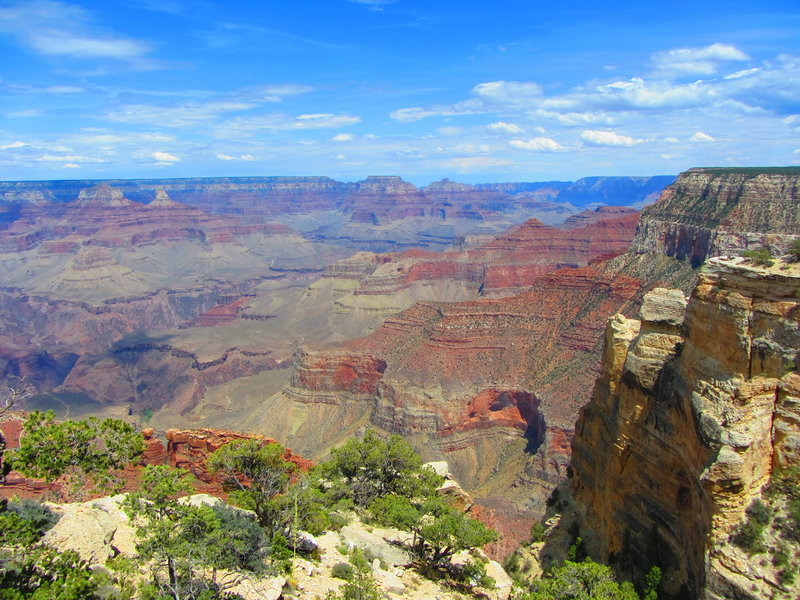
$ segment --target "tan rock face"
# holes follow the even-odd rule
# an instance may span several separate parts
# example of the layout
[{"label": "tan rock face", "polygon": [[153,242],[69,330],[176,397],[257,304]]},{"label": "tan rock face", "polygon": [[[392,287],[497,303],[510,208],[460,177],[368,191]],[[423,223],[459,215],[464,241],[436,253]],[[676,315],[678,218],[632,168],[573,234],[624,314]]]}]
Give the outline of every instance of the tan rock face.
[{"label": "tan rock face", "polygon": [[592,401],[581,412],[573,442],[572,488],[582,526],[582,534],[591,551],[604,560],[613,555],[621,563],[641,572],[658,563],[665,571],[663,585],[669,596],[709,597],[772,598],[776,589],[762,576],[737,574],[731,547],[725,543],[753,499],[758,496],[774,467],[799,462],[798,357],[800,353],[800,277],[762,273],[722,260],[711,260],[686,307],[685,322],[681,324],[684,301],[682,293],[658,289],[644,298],[638,335],[636,321],[614,316],[607,329],[603,373],[596,383]]}]

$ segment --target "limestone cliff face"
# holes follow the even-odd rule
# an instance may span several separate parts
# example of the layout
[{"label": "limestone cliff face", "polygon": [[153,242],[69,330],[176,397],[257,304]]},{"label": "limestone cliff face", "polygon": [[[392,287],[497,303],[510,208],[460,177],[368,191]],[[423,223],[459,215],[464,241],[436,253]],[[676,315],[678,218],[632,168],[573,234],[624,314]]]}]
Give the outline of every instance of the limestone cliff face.
[{"label": "limestone cliff face", "polygon": [[655,563],[664,567],[663,591],[670,597],[705,598],[776,598],[782,587],[727,541],[751,501],[758,496],[776,466],[800,462],[800,372],[800,277],[795,270],[778,273],[748,267],[734,261],[711,259],[687,304],[680,291],[657,289],[646,296],[638,320],[615,316],[607,327],[602,374],[596,384],[591,402],[581,412],[572,446],[572,489],[585,542],[593,555],[640,572]]},{"label": "limestone cliff face", "polygon": [[776,256],[785,253],[788,243],[800,236],[800,168],[731,169],[699,169],[690,170],[680,175],[676,183],[666,189],[658,202],[642,211],[639,228],[631,248],[637,253],[656,252],[687,259],[699,266],[708,256],[740,255],[743,251],[767,245]]}]

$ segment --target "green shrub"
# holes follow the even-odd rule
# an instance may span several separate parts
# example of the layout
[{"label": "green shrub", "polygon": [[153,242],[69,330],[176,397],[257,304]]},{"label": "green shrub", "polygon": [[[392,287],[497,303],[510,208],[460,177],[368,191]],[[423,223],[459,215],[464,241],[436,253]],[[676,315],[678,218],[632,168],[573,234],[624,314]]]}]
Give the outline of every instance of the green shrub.
[{"label": "green shrub", "polygon": [[774,264],[774,257],[767,247],[762,247],[760,248],[743,252],[743,256],[753,262],[755,265],[767,267],[772,267]]},{"label": "green shrub", "polygon": [[759,499],[755,499],[751,504],[746,511],[746,518],[740,524],[732,535],[731,540],[734,544],[745,550],[749,555],[763,553],[767,552],[767,548],[763,542],[763,535],[772,518],[773,513],[771,509]]},{"label": "green shrub", "polygon": [[0,545],[4,546],[21,547],[31,546],[41,538],[45,532],[54,526],[60,517],[45,506],[33,500],[24,499],[10,501],[3,512],[0,512]]},{"label": "green shrub", "polygon": [[531,530],[531,542],[536,543],[544,541],[546,529],[542,523],[537,521],[532,525]]},{"label": "green shrub", "polygon": [[107,575],[92,571],[76,552],[69,550],[64,551],[44,546],[39,546],[26,553],[18,555],[3,563],[0,572],[0,600],[100,600],[119,597],[115,594],[100,593],[111,583]]},{"label": "green shrub", "polygon": [[455,577],[455,578],[471,586],[479,586],[488,589],[493,589],[497,586],[495,580],[487,574],[486,567],[484,563],[474,560],[470,560],[450,571]]},{"label": "green shrub", "polygon": [[614,580],[610,567],[588,560],[582,562],[565,561],[563,565],[554,568],[546,573],[544,577],[532,583],[527,591],[517,596],[515,600],[567,600],[576,599],[599,600],[639,600],[633,585],[628,582],[618,583]]},{"label": "green shrub", "polygon": [[331,570],[331,576],[337,578],[342,579],[348,581],[352,581],[354,574],[354,570],[352,566],[348,563],[341,562],[334,565]]},{"label": "green shrub", "polygon": [[789,252],[791,259],[795,262],[800,261],[800,238],[799,238],[792,241],[789,246]]}]

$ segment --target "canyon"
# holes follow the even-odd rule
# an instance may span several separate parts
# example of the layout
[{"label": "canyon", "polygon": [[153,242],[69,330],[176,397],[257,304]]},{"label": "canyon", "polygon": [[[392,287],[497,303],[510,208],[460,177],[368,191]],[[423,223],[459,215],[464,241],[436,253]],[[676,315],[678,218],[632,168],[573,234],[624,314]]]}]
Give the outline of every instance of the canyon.
[{"label": "canyon", "polygon": [[[626,205],[648,202],[660,180],[624,178],[469,186],[444,180],[420,189],[394,177],[374,177],[350,185],[323,178],[266,178],[117,182],[2,183],[6,228],[0,231],[1,314],[0,348],[5,376],[24,376],[38,387],[30,407],[55,407],[68,416],[111,413],[163,431],[173,427],[216,427],[253,432],[275,439],[314,461],[367,426],[406,437],[428,461],[445,460],[481,510],[517,543],[529,533],[506,525],[513,519],[528,522],[558,506],[576,524],[591,556],[627,564],[635,577],[657,562],[664,570],[663,589],[668,597],[773,597],[776,587],[773,571],[752,570],[726,541],[778,465],[797,464],[798,289],[796,267],[789,264],[789,244],[800,237],[800,169],[691,169],[664,190],[657,202],[638,211],[630,206],[594,206],[618,192]],[[781,260],[776,268],[759,267],[740,258],[745,252],[764,247]]]}]

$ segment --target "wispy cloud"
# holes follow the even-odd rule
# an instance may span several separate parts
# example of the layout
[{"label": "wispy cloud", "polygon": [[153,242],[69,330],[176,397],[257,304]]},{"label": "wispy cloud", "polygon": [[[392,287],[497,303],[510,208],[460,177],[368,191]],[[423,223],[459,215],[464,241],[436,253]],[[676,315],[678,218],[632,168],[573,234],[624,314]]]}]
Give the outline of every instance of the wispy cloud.
[{"label": "wispy cloud", "polygon": [[715,43],[708,46],[695,48],[680,48],[654,54],[652,61],[657,71],[673,74],[711,75],[717,72],[721,64],[728,62],[739,62],[748,60],[749,56],[734,46],[720,43]]},{"label": "wispy cloud", "polygon": [[222,115],[254,108],[258,104],[254,103],[229,101],[213,101],[204,103],[185,103],[175,106],[167,106],[136,104],[126,105],[108,112],[103,116],[106,120],[123,123],[153,125],[167,127],[185,127],[213,120]]},{"label": "wispy cloud", "polygon": [[105,30],[95,23],[93,16],[81,6],[55,0],[29,0],[12,3],[0,9],[0,32],[15,39],[35,52],[46,55],[71,57],[81,59],[109,59],[127,62],[139,68],[152,68],[157,63],[147,58],[153,49],[149,43],[119,35]]}]

